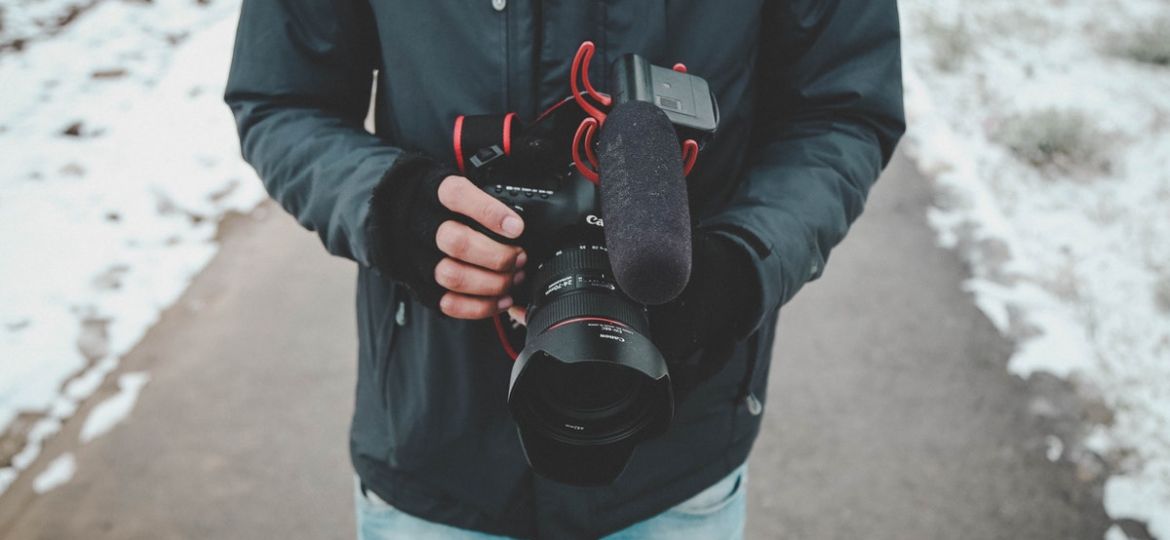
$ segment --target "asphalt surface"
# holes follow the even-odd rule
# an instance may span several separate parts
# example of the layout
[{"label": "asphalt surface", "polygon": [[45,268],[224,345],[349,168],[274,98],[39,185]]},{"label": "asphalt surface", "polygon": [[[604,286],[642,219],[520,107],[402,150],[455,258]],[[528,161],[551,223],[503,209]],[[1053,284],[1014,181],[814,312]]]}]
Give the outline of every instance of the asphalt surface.
[{"label": "asphalt surface", "polygon": [[[1108,522],[1099,501],[1100,481],[1078,473],[1073,463],[1045,458],[1044,425],[1027,411],[1035,389],[1006,373],[1005,365],[1011,349],[961,290],[966,271],[955,255],[938,248],[923,216],[931,195],[926,182],[900,157],[877,187],[865,215],[834,254],[823,279],[808,286],[782,313],[764,427],[750,463],[749,539],[1101,539]],[[110,380],[48,446],[36,464],[0,500],[0,539],[353,538],[352,477],[345,454],[355,366],[352,264],[326,255],[317,240],[269,203],[252,214],[225,222],[221,253],[122,363],[119,372],[146,371],[152,376],[131,416],[110,433],[82,446],[76,442],[81,423],[94,404],[114,390]],[[47,463],[67,450],[76,453],[78,470],[71,482],[39,496],[29,485]]]}]

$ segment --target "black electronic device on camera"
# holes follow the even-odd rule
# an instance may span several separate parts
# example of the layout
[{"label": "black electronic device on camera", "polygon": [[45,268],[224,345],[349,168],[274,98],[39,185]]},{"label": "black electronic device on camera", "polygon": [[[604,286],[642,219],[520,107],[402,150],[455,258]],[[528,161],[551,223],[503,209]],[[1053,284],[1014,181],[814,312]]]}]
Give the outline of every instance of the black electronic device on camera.
[{"label": "black electronic device on camera", "polygon": [[710,91],[707,81],[702,78],[685,72],[678,64],[672,69],[651,64],[644,58],[635,54],[628,54],[619,57],[611,66],[611,80],[615,82],[612,97],[616,103],[635,101],[649,102],[657,106],[664,112],[683,139],[692,138],[701,141],[715,132],[719,119],[717,103]]},{"label": "black electronic device on camera", "polygon": [[[527,329],[521,352],[516,353],[501,319],[495,322],[504,347],[515,360],[507,400],[529,463],[540,475],[574,485],[608,485],[620,475],[638,444],[668,430],[675,406],[666,360],[650,340],[646,307],[620,286],[622,267],[645,296],[666,300],[680,292],[690,272],[689,214],[683,175],[693,164],[700,145],[715,131],[719,113],[705,81],[676,66],[674,70],[658,67],[633,54],[621,57],[612,65],[613,96],[594,91],[586,76],[592,43],[585,43],[574,60],[573,93],[527,126],[520,126],[514,115],[458,117],[454,136],[456,160],[461,170],[486,192],[518,212],[527,223],[518,243],[529,253],[529,279],[513,293],[518,305],[527,306]],[[622,261],[607,245],[607,222],[623,220]],[[661,270],[666,286],[647,282],[647,273]],[[637,245],[643,235],[656,245],[672,243],[655,255],[657,247]],[[603,207],[623,209],[620,215],[603,215]],[[582,78],[586,91],[578,91],[577,76]],[[643,183],[654,192],[640,196]],[[635,261],[646,252],[652,257]]]}]

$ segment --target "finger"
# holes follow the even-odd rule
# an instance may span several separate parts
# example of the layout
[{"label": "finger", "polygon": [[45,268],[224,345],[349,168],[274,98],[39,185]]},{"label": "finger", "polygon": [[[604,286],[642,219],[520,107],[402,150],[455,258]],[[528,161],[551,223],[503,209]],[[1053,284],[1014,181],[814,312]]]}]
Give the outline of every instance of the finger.
[{"label": "finger", "polygon": [[517,322],[522,325],[526,325],[527,312],[526,308],[514,305],[514,306],[508,308],[507,311],[510,317]]},{"label": "finger", "polygon": [[448,176],[440,185],[438,191],[439,200],[449,210],[468,217],[492,231],[508,238],[518,238],[523,231],[524,223],[517,213],[477,187],[466,178],[458,176]]},{"label": "finger", "polygon": [[501,244],[474,230],[465,224],[450,220],[441,224],[436,233],[436,246],[445,254],[455,259],[499,272],[510,272],[522,266],[526,259],[520,247]]},{"label": "finger", "polygon": [[476,320],[487,318],[512,306],[512,297],[495,298],[471,296],[452,292],[448,292],[440,299],[440,310],[445,314],[455,319]]},{"label": "finger", "polygon": [[496,297],[505,296],[512,284],[514,278],[512,274],[494,272],[447,257],[440,261],[435,268],[435,279],[437,283],[450,291],[472,295],[490,297]]}]

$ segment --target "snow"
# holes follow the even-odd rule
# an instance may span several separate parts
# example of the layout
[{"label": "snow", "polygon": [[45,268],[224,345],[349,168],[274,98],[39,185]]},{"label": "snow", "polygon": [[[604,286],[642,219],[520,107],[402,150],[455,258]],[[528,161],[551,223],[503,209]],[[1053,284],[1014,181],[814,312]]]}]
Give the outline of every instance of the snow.
[{"label": "snow", "polygon": [[14,468],[9,467],[0,469],[0,492],[6,491],[7,489],[16,478],[18,473]]},{"label": "snow", "polygon": [[132,410],[142,388],[149,381],[149,374],[139,372],[122,374],[119,378],[119,392],[96,406],[90,413],[82,427],[80,434],[80,440],[84,443],[89,441],[108,432],[117,424],[125,419]]},{"label": "snow", "polygon": [[1045,438],[1046,450],[1046,457],[1049,461],[1056,462],[1063,454],[1063,441],[1058,437],[1054,435],[1049,435]]},{"label": "snow", "polygon": [[[127,352],[215,254],[214,236],[219,218],[229,211],[248,211],[264,197],[261,185],[240,158],[233,120],[222,99],[238,9],[238,1],[156,0],[152,2],[53,0],[17,0],[3,8],[4,25],[0,33],[0,78],[4,105],[0,109],[0,180],[0,338],[0,434],[23,412],[47,415],[11,467],[0,470],[0,488],[38,452],[47,430],[72,414],[117,366],[118,358]],[[70,24],[57,28],[48,23],[77,7],[83,7]],[[20,51],[3,45],[17,39],[27,39]]]},{"label": "snow", "polygon": [[45,493],[68,482],[73,476],[76,471],[76,463],[73,454],[67,452],[58,457],[51,462],[42,473],[35,478],[33,482],[33,488],[36,493]]},{"label": "snow", "polygon": [[[1112,476],[1106,480],[1104,503],[1111,517],[1144,520],[1155,537],[1170,539],[1170,309],[1162,298],[1170,282],[1170,69],[1137,63],[1113,52],[1120,40],[1145,23],[1170,16],[1170,5],[1154,0],[1072,0],[1032,3],[1009,0],[906,0],[902,2],[907,110],[910,124],[906,147],[923,171],[934,180],[938,200],[928,216],[943,246],[962,252],[974,275],[966,285],[979,307],[1002,333],[1019,343],[1008,368],[1022,378],[1043,370],[1070,379],[1088,395],[1100,396],[1115,414],[1112,423],[1096,427],[1085,445],[1111,460]],[[1001,135],[1018,116],[1051,109],[1082,115],[1089,127],[1082,135],[1092,138],[1081,163],[1066,167],[1038,167],[1012,153]],[[1124,534],[1113,528],[1108,537]]]}]

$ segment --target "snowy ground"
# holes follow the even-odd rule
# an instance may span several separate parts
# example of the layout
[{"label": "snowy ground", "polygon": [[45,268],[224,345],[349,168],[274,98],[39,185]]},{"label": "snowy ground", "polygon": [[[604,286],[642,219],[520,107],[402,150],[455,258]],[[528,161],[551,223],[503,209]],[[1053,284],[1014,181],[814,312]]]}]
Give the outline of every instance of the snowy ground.
[{"label": "snowy ground", "polygon": [[[1157,64],[1170,61],[1170,3],[1156,0],[1057,0],[1037,2],[1010,0],[904,0],[901,5],[904,24],[907,103],[911,126],[907,146],[923,170],[937,180],[937,208],[929,215],[943,245],[961,250],[975,275],[967,284],[981,308],[1003,333],[1019,342],[1010,369],[1023,378],[1042,370],[1071,380],[1086,398],[1103,402],[1113,413],[1099,420],[1083,441],[1052,441],[1050,457],[1076,459],[1070,454],[1088,449],[1104,457],[1111,470],[1103,498],[1111,517],[1144,520],[1155,537],[1170,540],[1170,66]],[[1127,537],[1117,526],[1108,538]]]},{"label": "snowy ground", "polygon": [[[238,9],[238,1],[156,0],[152,2],[57,0],[6,0],[0,7],[0,244],[0,493],[35,458],[42,444],[99,384],[217,250],[213,237],[220,217],[227,211],[251,209],[264,195],[251,170],[240,159],[231,116],[221,100]],[[131,407],[146,378],[122,379],[122,389],[99,419],[86,422],[87,433],[97,437]],[[64,461],[56,473],[70,470]]]}]

